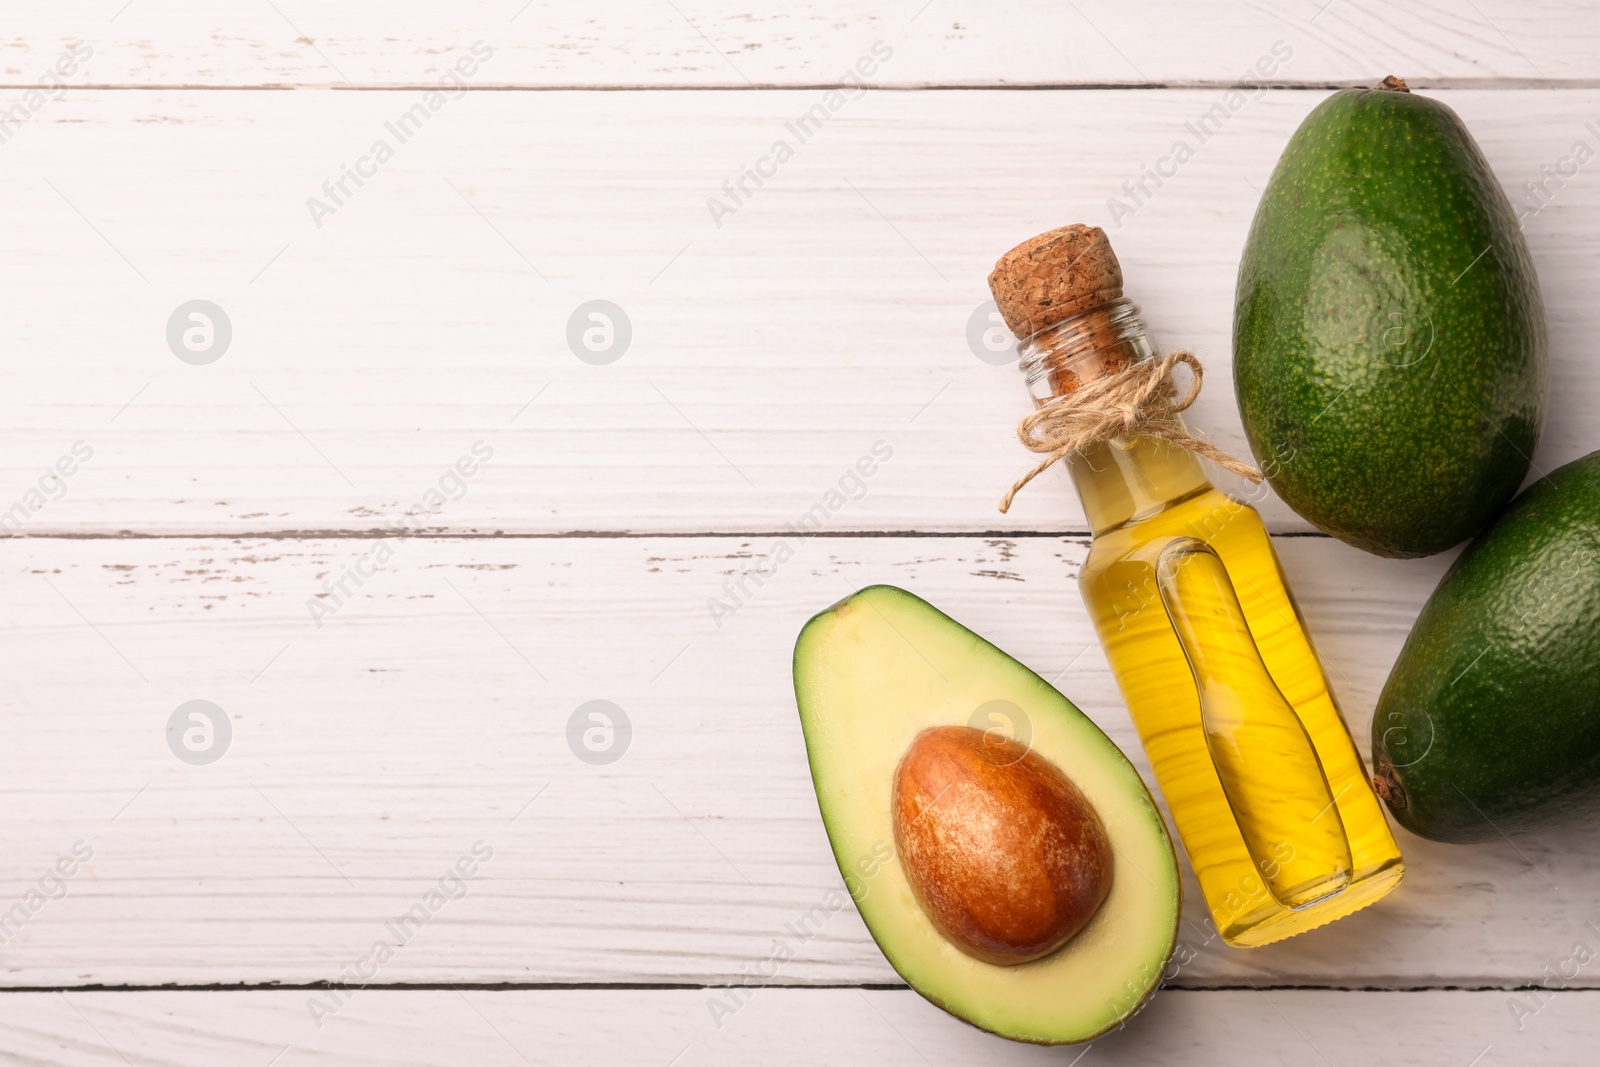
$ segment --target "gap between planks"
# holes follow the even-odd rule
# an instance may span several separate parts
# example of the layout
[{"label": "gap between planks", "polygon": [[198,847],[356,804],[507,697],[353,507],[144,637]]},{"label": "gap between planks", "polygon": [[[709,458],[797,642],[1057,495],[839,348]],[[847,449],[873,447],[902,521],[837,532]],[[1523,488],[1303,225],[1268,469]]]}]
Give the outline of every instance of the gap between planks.
[{"label": "gap between planks", "polygon": [[[1349,88],[1372,88],[1369,78],[1311,82],[1249,82],[1229,80],[1112,81],[999,83],[985,82],[884,83],[859,86],[839,81],[796,83],[719,83],[667,85],[639,83],[481,84],[453,87],[455,92],[480,93],[513,92],[612,92],[651,93],[804,92],[863,88],[867,91],[897,92],[1136,91],[1184,90],[1222,92],[1230,90],[1333,91]],[[314,91],[412,93],[438,90],[437,82],[355,85],[336,82],[317,84],[269,83],[238,85],[178,82],[174,83],[87,83],[70,87],[72,91],[188,92],[193,91],[242,92],[271,92]],[[1600,78],[1466,78],[1406,78],[1412,91],[1569,90],[1600,90]],[[0,92],[24,92],[38,88],[37,84],[0,82]]]},{"label": "gap between planks", "polygon": [[[314,991],[362,991],[411,992],[450,991],[518,992],[603,991],[670,992],[752,988],[742,983],[542,982],[407,982],[354,984],[341,982],[320,981],[299,983],[239,983],[105,984],[0,986],[0,995],[54,993],[140,993],[195,992],[245,993]],[[1459,992],[1531,992],[1548,989],[1537,982],[1511,985],[1447,983],[1400,985],[1367,984],[1247,983],[1160,985],[1162,993],[1272,992],[1276,991],[1416,993]],[[753,988],[796,990],[850,990],[912,992],[911,986],[896,982],[864,983],[833,983],[767,982]],[[1600,984],[1568,983],[1558,987],[1560,992],[1600,992]]]},{"label": "gap between planks", "polygon": [[[16,534],[2,540],[361,540],[402,536],[407,540],[503,540],[741,539],[746,540],[785,536],[783,530],[681,531],[575,530],[555,532],[495,532],[436,530],[397,534],[393,529],[293,529],[260,531],[164,533],[131,531],[103,532],[75,532],[63,531]],[[876,538],[899,539],[1085,539],[1093,537],[1092,530],[1004,530],[976,531],[880,530],[828,530],[808,534],[807,540],[823,539],[840,540]],[[1270,532],[1271,538],[1304,538],[1332,540],[1330,535],[1317,531]]]}]

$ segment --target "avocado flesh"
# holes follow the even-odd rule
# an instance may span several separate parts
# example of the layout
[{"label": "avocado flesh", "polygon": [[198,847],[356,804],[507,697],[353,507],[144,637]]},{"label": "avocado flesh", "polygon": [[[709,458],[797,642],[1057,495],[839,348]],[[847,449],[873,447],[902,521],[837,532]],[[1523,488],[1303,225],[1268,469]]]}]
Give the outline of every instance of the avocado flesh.
[{"label": "avocado flesh", "polygon": [[1233,367],[1237,397],[1249,444],[1280,498],[1319,529],[1367,551],[1391,557],[1425,556],[1451,547],[1481,529],[1511,497],[1526,474],[1540,434],[1546,389],[1546,327],[1536,274],[1513,209],[1467,128],[1450,108],[1436,100],[1401,91],[1350,89],[1335,93],[1313,110],[1290,139],[1262,195],[1240,263],[1236,296]]},{"label": "avocado flesh", "polygon": [[[798,637],[794,661],[795,687],[819,807],[841,873],[874,940],[900,975],[922,996],[969,1023],[1008,1038],[1044,1044],[1082,1043],[1114,1027],[1136,1011],[1158,985],[1175,942],[1182,897],[1177,860],[1162,817],[1137,771],[1098,727],[1037,674],[914,595],[891,586],[872,586],[811,618]],[[891,796],[895,766],[917,735],[927,727],[972,724],[974,711],[997,700],[1021,709],[1031,730],[1030,748],[1060,769],[1081,790],[1103,822],[1113,850],[1113,881],[1109,894],[1085,927],[1051,956],[1016,966],[991,965],[968,955],[943,937],[924,912],[894,853]]]},{"label": "avocado flesh", "polygon": [[1454,563],[1424,607],[1382,691],[1373,720],[1374,778],[1396,821],[1412,832],[1439,841],[1467,842],[1591,821],[1600,811],[1600,451],[1563,466],[1528,488]]}]

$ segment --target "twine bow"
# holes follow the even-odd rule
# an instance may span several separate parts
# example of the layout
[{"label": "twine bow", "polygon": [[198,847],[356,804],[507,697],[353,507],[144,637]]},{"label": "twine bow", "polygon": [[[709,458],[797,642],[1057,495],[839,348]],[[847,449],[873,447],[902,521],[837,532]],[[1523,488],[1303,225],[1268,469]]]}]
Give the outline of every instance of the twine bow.
[{"label": "twine bow", "polygon": [[[1105,440],[1131,436],[1161,439],[1211,461],[1255,484],[1264,480],[1261,470],[1232,456],[1203,439],[1191,435],[1174,417],[1192,405],[1201,390],[1203,370],[1199,360],[1188,350],[1178,350],[1158,359],[1144,360],[1106,378],[1099,379],[1052,400],[1020,420],[1017,433],[1025,447],[1046,457],[1012,485],[998,507],[1005,514],[1019,491],[1057,461]],[[1187,393],[1180,398],[1171,375],[1180,363],[1189,366],[1193,376]]]}]

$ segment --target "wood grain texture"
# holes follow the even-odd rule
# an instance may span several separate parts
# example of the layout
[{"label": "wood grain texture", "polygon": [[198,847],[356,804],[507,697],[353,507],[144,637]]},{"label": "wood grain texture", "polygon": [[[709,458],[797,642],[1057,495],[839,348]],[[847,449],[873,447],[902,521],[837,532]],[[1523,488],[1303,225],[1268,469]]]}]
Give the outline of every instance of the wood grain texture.
[{"label": "wood grain texture", "polygon": [[[494,858],[379,970],[382,982],[739,982],[839,884],[810,785],[789,679],[790,644],[805,617],[860,585],[887,580],[917,591],[1054,680],[1149,773],[1074,590],[1081,541],[1040,538],[812,539],[718,628],[706,605],[771,548],[769,541],[715,538],[403,540],[353,598],[317,628],[305,601],[381,543],[372,540],[21,540],[5,546],[6,641],[0,904],[22,899],[75,840],[94,848],[93,861],[5,944],[6,986],[336,981],[480,839]],[[1208,937],[1199,894],[1188,885],[1179,985],[1523,986],[1588,939],[1600,880],[1600,834],[1579,830],[1468,849],[1404,838],[1408,882],[1384,904],[1310,936],[1247,953]],[[1280,538],[1282,558],[1362,749],[1381,678],[1445,561],[1381,562],[1323,538]],[[849,908],[819,915],[780,977],[793,984],[891,982],[896,978]],[[232,717],[232,747],[209,767],[180,763],[163,736],[171,712],[189,699],[213,700]],[[613,700],[632,721],[632,744],[615,764],[588,766],[567,747],[568,717],[591,699]]]},{"label": "wood grain texture", "polygon": [[[80,439],[95,451],[64,492],[8,525],[27,533],[367,531],[399,519],[476,440],[494,448],[494,461],[427,524],[451,532],[735,532],[780,530],[817,505],[879,440],[895,451],[860,498],[826,513],[829,529],[884,531],[1082,530],[1084,522],[1063,474],[1048,475],[1003,518],[994,503],[1032,458],[1013,438],[1027,399],[1015,368],[980,361],[967,341],[993,259],[1015,241],[1074,218],[1108,226],[1158,344],[1193,346],[1210,370],[1190,423],[1229,449],[1244,449],[1228,371],[1233,276],[1257,196],[1285,140],[1321,93],[1282,91],[1248,103],[1134,214],[1113,224],[1107,204],[1220,97],[1215,91],[877,93],[853,100],[801,145],[788,126],[825,95],[814,91],[742,93],[482,93],[451,100],[403,145],[388,131],[417,93],[81,92],[54,103],[5,143],[0,199],[8,236],[0,343],[11,356],[0,411],[0,514],[25,501],[43,471]],[[1557,186],[1525,225],[1550,313],[1553,390],[1537,466],[1546,470],[1596,446],[1589,414],[1600,400],[1588,347],[1600,327],[1600,267],[1588,250],[1600,207],[1592,166]],[[1466,118],[1513,196],[1592,134],[1600,91],[1442,93]],[[183,364],[167,349],[166,323],[182,302],[216,300],[233,320],[232,347],[209,367]],[[621,304],[633,322],[632,346],[610,366],[585,364],[567,346],[568,317],[595,297]],[[781,137],[797,141],[795,157],[715,222],[706,203]],[[316,223],[306,205],[383,137],[396,155]],[[1308,528],[1269,495],[1261,506],[1275,531]]]},{"label": "wood grain texture", "polygon": [[827,1067],[844,1062],[919,1067],[974,1063],[1009,1065],[1091,1062],[1132,1067],[1154,1063],[1261,1065],[1376,1062],[1397,1067],[1579,1063],[1592,1032],[1600,991],[1559,992],[1518,1030],[1508,1002],[1528,994],[1456,991],[1403,994],[1282,990],[1160,993],[1128,1027],[1086,1046],[1054,1050],[1006,1043],[963,1025],[907,991],[767,989],[757,991],[737,1014],[715,1026],[705,1004],[718,990],[633,991],[357,991],[339,1013],[316,1027],[305,1002],[330,995],[296,991],[207,994],[180,992],[17,994],[0,997],[0,1052],[13,1062],[49,1067],[120,1063],[207,1067],[414,1065],[418,1067],[596,1062],[644,1067],[777,1063]]},{"label": "wood grain texture", "polygon": [[1274,82],[1370,84],[1393,70],[1415,84],[1593,84],[1600,76],[1600,33],[1581,7],[1549,0],[1534,3],[1347,0],[1193,6],[1173,0],[1086,0],[1066,5],[1040,0],[1001,5],[955,4],[942,0],[798,2],[767,10],[721,0],[675,4],[634,2],[584,6],[541,0],[465,0],[447,5],[395,2],[378,11],[357,3],[216,5],[143,1],[103,4],[80,1],[10,11],[0,73],[9,85],[33,85],[67,43],[83,39],[95,50],[78,84],[150,86],[393,87],[431,83],[474,40],[490,42],[498,56],[483,84],[499,87],[595,86],[657,88],[834,85],[878,39],[892,43],[898,59],[875,80],[888,86],[1236,83],[1277,40],[1292,44],[1293,60],[1272,74]]}]

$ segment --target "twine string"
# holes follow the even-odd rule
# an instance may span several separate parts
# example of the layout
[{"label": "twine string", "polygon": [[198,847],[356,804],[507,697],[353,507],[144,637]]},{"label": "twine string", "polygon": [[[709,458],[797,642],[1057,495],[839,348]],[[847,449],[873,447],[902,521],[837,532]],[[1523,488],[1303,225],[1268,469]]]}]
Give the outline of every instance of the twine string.
[{"label": "twine string", "polygon": [[[1057,461],[1104,441],[1133,436],[1160,439],[1198,455],[1255,484],[1264,479],[1259,468],[1236,458],[1202,438],[1189,433],[1174,417],[1191,406],[1202,388],[1203,367],[1189,350],[1178,350],[1158,359],[1144,360],[1106,378],[1099,379],[1051,400],[1019,421],[1018,436],[1025,447],[1046,457],[1013,484],[998,507],[1005,514],[1019,491]],[[1189,367],[1193,376],[1187,392],[1180,397],[1172,376],[1179,363]]]}]

